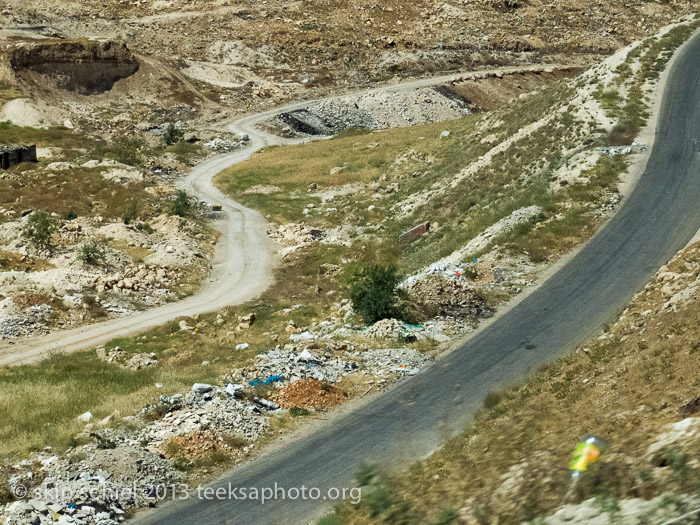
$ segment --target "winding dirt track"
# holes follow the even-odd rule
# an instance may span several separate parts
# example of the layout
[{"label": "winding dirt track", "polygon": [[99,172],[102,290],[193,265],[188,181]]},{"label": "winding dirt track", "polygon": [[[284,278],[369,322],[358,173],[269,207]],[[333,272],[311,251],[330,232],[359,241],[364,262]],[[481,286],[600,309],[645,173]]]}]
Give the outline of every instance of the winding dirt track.
[{"label": "winding dirt track", "polygon": [[[0,342],[0,366],[16,365],[34,362],[54,352],[72,352],[106,343],[113,338],[133,335],[164,323],[179,316],[208,312],[250,300],[264,291],[271,283],[274,264],[274,249],[266,234],[266,221],[260,214],[231,200],[213,185],[212,178],[224,169],[248,159],[254,152],[268,145],[289,144],[301,141],[284,139],[260,130],[255,126],[279,113],[305,107],[311,101],[303,101],[244,117],[228,125],[232,131],[247,133],[251,140],[245,149],[210,159],[197,166],[178,186],[202,200],[223,204],[223,218],[215,224],[222,234],[213,262],[213,271],[198,293],[184,300],[141,312],[135,315],[21,340]],[[326,98],[335,99],[349,95],[385,91],[407,91],[442,84],[470,75],[500,71],[509,72],[543,70],[543,65],[452,74],[400,83]]]}]

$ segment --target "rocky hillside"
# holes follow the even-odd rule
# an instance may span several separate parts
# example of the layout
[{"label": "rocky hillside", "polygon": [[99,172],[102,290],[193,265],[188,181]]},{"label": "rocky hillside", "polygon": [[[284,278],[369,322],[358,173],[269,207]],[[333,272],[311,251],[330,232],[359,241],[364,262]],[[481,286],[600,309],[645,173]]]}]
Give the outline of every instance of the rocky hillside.
[{"label": "rocky hillside", "polygon": [[146,0],[135,2],[70,2],[43,0],[29,4],[20,0],[9,0],[0,17],[0,26],[11,28],[26,26],[50,28],[49,32],[71,38],[95,36],[124,39],[135,52],[167,60],[193,78],[224,88],[233,88],[254,96],[281,98],[311,89],[347,84],[360,85],[368,81],[446,70],[476,68],[486,65],[531,62],[588,63],[658,29],[694,5],[690,0],[676,0],[660,3],[632,3],[619,0],[608,0],[585,6],[575,0],[562,0],[554,3],[541,0],[436,0],[369,2],[314,0],[304,3],[281,0],[262,4],[244,1],[196,0]]}]

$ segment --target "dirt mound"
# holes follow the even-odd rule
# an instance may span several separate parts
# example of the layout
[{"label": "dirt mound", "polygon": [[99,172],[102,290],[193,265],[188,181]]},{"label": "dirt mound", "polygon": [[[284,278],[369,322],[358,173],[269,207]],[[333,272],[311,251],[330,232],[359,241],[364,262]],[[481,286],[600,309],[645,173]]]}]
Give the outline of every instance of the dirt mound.
[{"label": "dirt mound", "polygon": [[58,119],[54,115],[49,116],[50,112],[44,103],[40,101],[34,101],[24,98],[20,98],[7,102],[0,110],[0,122],[4,121],[8,121],[16,125],[21,126],[40,128],[44,128],[56,123]]},{"label": "dirt mound", "polygon": [[167,442],[163,448],[165,456],[169,458],[179,455],[183,455],[189,457],[198,457],[207,455],[215,452],[224,453],[229,453],[241,447],[244,442],[221,433],[209,430],[191,432],[183,436],[177,437]]},{"label": "dirt mound", "polygon": [[434,276],[419,281],[408,291],[409,301],[415,308],[419,317],[428,318],[439,316],[448,316],[460,318],[478,318],[489,317],[493,315],[493,311],[479,294],[469,287],[466,281],[460,278],[448,279],[438,276]]},{"label": "dirt mound", "polygon": [[299,380],[291,384],[272,396],[272,399],[276,402],[283,408],[289,408],[296,407],[308,409],[324,409],[333,407],[342,403],[347,399],[347,394],[339,389],[328,384],[314,379]]},{"label": "dirt mound", "polygon": [[117,81],[132,75],[139,69],[139,62],[123,43],[106,41],[74,40],[63,41],[59,40],[17,44],[10,54],[10,66],[15,73],[29,81],[87,95],[100,93],[110,90]]}]

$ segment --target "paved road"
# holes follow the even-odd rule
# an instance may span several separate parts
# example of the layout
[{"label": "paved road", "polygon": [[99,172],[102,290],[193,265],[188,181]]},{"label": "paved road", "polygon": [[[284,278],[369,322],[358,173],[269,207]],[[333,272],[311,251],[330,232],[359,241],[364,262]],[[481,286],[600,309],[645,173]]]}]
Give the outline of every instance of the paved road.
[{"label": "paved road", "polygon": [[[369,460],[392,467],[405,466],[407,461],[427,456],[444,438],[462,429],[487,393],[502,384],[521,378],[540,364],[557,358],[596,333],[606,322],[615,318],[632,297],[675,252],[683,247],[700,227],[700,154],[693,145],[693,137],[700,137],[700,37],[695,37],[680,55],[668,81],[654,144],[645,174],[617,214],[578,255],[527,298],[464,345],[428,369],[332,425],[290,444],[284,451],[267,455],[233,471],[212,486],[271,487],[276,483],[285,487],[348,487],[360,461]],[[275,501],[261,506],[256,502],[190,500],[168,504],[139,520],[143,524],[231,524],[304,523],[323,512],[324,506],[312,501]]]}]

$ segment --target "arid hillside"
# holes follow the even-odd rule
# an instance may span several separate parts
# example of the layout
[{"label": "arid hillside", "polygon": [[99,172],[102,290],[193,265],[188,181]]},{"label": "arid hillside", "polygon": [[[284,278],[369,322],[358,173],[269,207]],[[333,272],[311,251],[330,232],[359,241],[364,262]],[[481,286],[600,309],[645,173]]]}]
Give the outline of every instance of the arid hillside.
[{"label": "arid hillside", "polygon": [[535,62],[590,63],[639,38],[653,33],[694,4],[687,0],[675,0],[659,3],[607,0],[583,4],[575,0],[459,0],[439,1],[433,0],[372,2],[340,0],[284,1],[257,2],[221,0],[144,0],[133,2],[70,2],[43,0],[29,3],[19,0],[10,0],[0,15],[0,26],[7,29],[30,28],[36,32],[69,37],[107,37],[125,41],[134,52],[166,60],[190,77],[227,89],[245,89],[247,93],[263,97],[283,98],[295,92],[339,84],[360,85],[364,82],[448,70],[476,68],[486,65]]}]

